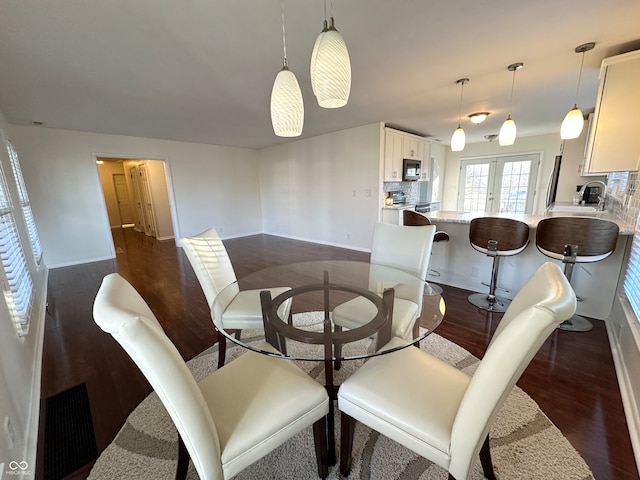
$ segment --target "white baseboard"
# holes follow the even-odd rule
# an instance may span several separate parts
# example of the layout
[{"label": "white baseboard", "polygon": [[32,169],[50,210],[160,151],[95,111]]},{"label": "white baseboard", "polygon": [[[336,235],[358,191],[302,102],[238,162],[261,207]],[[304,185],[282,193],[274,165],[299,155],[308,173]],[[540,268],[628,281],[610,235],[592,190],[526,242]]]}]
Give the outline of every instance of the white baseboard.
[{"label": "white baseboard", "polygon": [[[630,438],[636,461],[636,466],[640,474],[640,398],[636,398],[633,382],[638,382],[637,377],[637,371],[635,374],[628,368],[628,364],[624,350],[620,345],[619,338],[614,331],[614,327],[609,319],[606,323],[607,331],[618,381]],[[612,316],[619,315],[623,317],[620,321],[629,322],[638,322],[626,298],[622,295],[617,295],[612,313]],[[637,328],[630,328],[631,334],[634,338],[639,352],[640,350],[640,335]]]},{"label": "white baseboard", "polygon": [[46,314],[48,277],[48,268],[43,273],[43,292],[39,306],[37,310],[37,328],[35,332],[35,347],[34,351],[31,377],[32,381],[27,429],[25,437],[25,449],[23,457],[28,462],[31,478],[35,477],[36,458],[40,420],[42,363]]}]

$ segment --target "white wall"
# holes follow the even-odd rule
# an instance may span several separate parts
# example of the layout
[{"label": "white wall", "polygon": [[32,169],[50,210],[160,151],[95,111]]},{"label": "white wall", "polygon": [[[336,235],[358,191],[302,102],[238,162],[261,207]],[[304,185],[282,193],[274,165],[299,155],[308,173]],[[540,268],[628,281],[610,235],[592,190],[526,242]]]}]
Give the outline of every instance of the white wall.
[{"label": "white wall", "polygon": [[172,223],[170,199],[168,193],[167,182],[165,172],[165,163],[160,161],[145,161],[147,168],[149,179],[152,199],[156,220],[156,225],[157,237],[162,240],[174,237]]},{"label": "white wall", "polygon": [[260,151],[260,186],[262,198],[263,226],[265,233],[364,250],[370,249],[373,229],[381,207],[380,161],[381,127],[379,123],[351,129],[267,148]]},{"label": "white wall", "polygon": [[95,160],[95,154],[125,158],[166,159],[168,180],[172,189],[169,193],[175,203],[174,233],[176,237],[192,235],[211,227],[217,228],[223,237],[253,234],[262,232],[257,155],[253,150],[133,137],[60,130],[37,127],[11,125],[9,129],[23,164],[25,182],[31,198],[36,224],[40,232],[47,265],[53,267],[89,262],[114,257],[114,250]]},{"label": "white wall", "polygon": [[545,210],[545,199],[547,184],[556,155],[560,154],[561,148],[561,141],[558,134],[549,134],[540,136],[517,138],[513,146],[500,147],[497,141],[472,144],[467,144],[462,152],[451,152],[450,147],[447,152],[445,175],[445,183],[442,210],[457,210],[458,185],[461,159],[497,155],[506,155],[526,153],[541,153],[541,164],[539,169],[534,204],[534,213],[539,213]]},{"label": "white wall", "polygon": [[[28,462],[29,479],[34,477],[40,401],[41,349],[44,327],[44,310],[46,295],[47,269],[43,266],[36,266],[26,231],[23,218],[18,208],[15,220],[30,271],[34,280],[35,296],[29,331],[25,337],[18,338],[11,322],[11,318],[4,300],[0,302],[0,463],[4,462],[7,472],[9,461]],[[18,205],[18,196],[10,162],[4,142],[0,142],[0,161],[14,205]],[[0,138],[5,137],[14,144],[22,163],[22,158],[19,147],[10,134],[6,119],[0,111]],[[7,417],[11,423],[15,437],[12,446],[8,440],[4,430],[4,425]]]},{"label": "white wall", "polygon": [[562,160],[556,201],[563,202],[571,202],[576,185],[583,184],[591,180],[603,180],[607,177],[583,177],[578,174],[586,139],[586,124],[583,134],[579,139],[565,141],[564,152],[562,141],[557,133],[537,136],[517,138],[513,146],[500,147],[497,141],[472,144],[467,144],[463,152],[453,152],[447,147],[445,182],[442,210],[457,210],[458,190],[458,185],[460,170],[460,160],[467,158],[528,153],[540,153],[541,164],[538,173],[533,213],[542,213],[545,209],[547,187],[556,156],[565,153]]}]

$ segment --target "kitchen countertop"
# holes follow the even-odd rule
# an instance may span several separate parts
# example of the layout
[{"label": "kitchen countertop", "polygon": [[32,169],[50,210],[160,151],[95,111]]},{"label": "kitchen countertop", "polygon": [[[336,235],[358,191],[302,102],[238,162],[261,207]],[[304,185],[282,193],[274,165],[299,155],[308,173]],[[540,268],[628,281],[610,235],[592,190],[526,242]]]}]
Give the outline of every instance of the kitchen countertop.
[{"label": "kitchen countertop", "polygon": [[439,211],[430,212],[426,215],[435,223],[441,222],[448,223],[469,224],[474,218],[485,217],[496,217],[509,218],[522,221],[530,227],[535,229],[540,220],[551,217],[584,216],[598,218],[611,221],[619,225],[620,235],[633,235],[635,232],[635,225],[628,225],[624,224],[617,219],[614,213],[608,211],[588,213],[582,212],[546,212],[538,215],[530,214],[497,214],[491,215],[480,212],[450,211],[439,210]]}]

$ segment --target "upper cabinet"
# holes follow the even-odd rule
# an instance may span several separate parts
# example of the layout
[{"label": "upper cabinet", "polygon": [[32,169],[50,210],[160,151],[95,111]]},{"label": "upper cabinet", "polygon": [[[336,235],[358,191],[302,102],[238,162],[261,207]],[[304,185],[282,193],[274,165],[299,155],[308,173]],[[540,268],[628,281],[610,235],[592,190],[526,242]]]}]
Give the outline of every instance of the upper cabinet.
[{"label": "upper cabinet", "polygon": [[637,171],[640,158],[640,137],[637,125],[637,113],[640,108],[640,50],[604,59],[601,67],[599,88],[594,115],[589,134],[583,174],[601,174],[617,171]]},{"label": "upper cabinet", "polygon": [[428,179],[430,154],[430,142],[420,137],[409,134],[386,127],[385,130],[384,181],[402,181],[403,158],[422,161],[421,179]]},{"label": "upper cabinet", "polygon": [[384,181],[402,181],[402,176],[403,144],[402,145],[403,134],[387,128],[385,130],[385,144],[384,167]]}]

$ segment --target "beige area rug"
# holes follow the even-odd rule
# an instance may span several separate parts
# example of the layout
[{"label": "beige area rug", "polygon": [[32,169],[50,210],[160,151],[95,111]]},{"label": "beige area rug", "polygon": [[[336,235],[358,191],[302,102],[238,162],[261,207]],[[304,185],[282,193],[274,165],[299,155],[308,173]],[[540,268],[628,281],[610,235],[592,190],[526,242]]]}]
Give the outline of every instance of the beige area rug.
[{"label": "beige area rug", "polygon": [[[592,473],[582,458],[527,394],[516,386],[509,396],[490,432],[492,455],[496,474],[499,479],[546,480],[594,479]],[[95,480],[118,479],[174,479],[177,454],[177,433],[173,424],[157,396],[153,392],[133,411],[113,442],[101,453],[88,478]],[[363,425],[357,423],[355,435],[351,479],[446,480],[448,472]],[[234,478],[241,480],[290,479],[295,480],[318,479],[311,428],[308,428]],[[479,360],[460,347],[433,333],[421,343],[421,348],[466,372],[472,374]],[[217,363],[217,350],[215,346],[187,363],[198,381],[214,370]],[[299,362],[297,364],[320,382],[324,379],[323,366],[314,362]],[[336,375],[336,382],[340,382],[358,367],[361,361],[346,361]],[[228,341],[227,362],[245,351]],[[311,312],[298,318],[310,324],[317,323],[319,316]],[[478,460],[471,478],[477,480],[484,478]],[[339,413],[336,407],[336,432],[337,454],[339,459]],[[330,468],[329,479],[342,478],[336,465]],[[190,464],[188,478],[197,480],[198,474]],[[250,339],[250,331],[243,331],[243,338]]]}]

